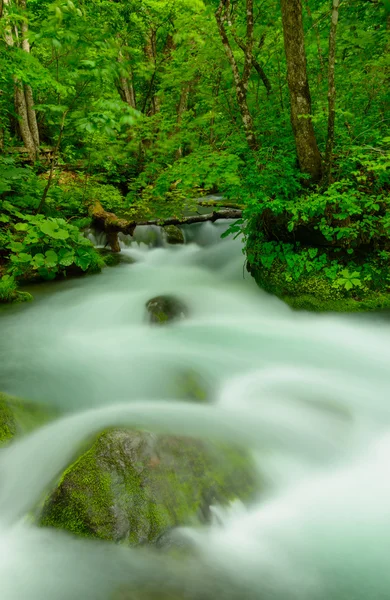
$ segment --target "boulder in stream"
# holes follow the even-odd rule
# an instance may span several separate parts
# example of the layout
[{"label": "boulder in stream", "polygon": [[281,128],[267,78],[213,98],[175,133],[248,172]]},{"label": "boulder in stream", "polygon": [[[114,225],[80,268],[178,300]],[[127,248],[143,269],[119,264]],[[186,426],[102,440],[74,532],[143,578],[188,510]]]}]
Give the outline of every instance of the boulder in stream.
[{"label": "boulder in stream", "polygon": [[163,228],[166,236],[166,240],[168,244],[174,245],[183,244],[185,243],[184,235],[181,229],[178,227],[174,225],[168,225]]},{"label": "boulder in stream", "polygon": [[10,442],[15,436],[25,434],[49,421],[54,416],[49,408],[2,393],[0,393],[0,447]]},{"label": "boulder in stream", "polygon": [[42,525],[64,529],[79,535],[136,545],[154,543],[172,527],[188,524],[196,520],[208,520],[210,504],[225,504],[233,498],[248,499],[256,489],[255,471],[248,455],[235,447],[217,446],[189,438],[162,436],[125,429],[113,429],[100,434],[90,449],[65,471],[57,487],[44,504],[41,520]]},{"label": "boulder in stream", "polygon": [[173,296],[167,295],[162,295],[153,298],[146,303],[146,307],[148,314],[148,319],[151,324],[162,325],[188,316],[188,308],[182,301]]}]

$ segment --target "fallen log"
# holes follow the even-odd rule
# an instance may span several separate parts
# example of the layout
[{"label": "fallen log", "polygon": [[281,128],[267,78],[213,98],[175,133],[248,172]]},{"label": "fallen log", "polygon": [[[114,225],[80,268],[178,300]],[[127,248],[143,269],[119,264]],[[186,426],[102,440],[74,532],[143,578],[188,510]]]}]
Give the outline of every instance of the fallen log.
[{"label": "fallen log", "polygon": [[96,201],[89,206],[89,213],[93,220],[95,227],[99,230],[107,234],[107,243],[111,248],[112,252],[116,253],[120,252],[120,246],[117,234],[121,232],[127,235],[133,235],[135,229],[137,224],[136,222],[130,221],[117,217],[114,213],[108,212],[104,209],[99,201]]},{"label": "fallen log", "polygon": [[154,225],[163,227],[170,225],[185,225],[210,221],[214,222],[220,219],[240,219],[242,216],[242,210],[238,209],[226,209],[214,211],[211,213],[203,215],[196,215],[187,217],[162,219],[131,221],[117,217],[114,213],[108,212],[104,209],[99,201],[95,201],[89,208],[89,213],[93,220],[93,222],[97,229],[107,234],[107,242],[113,252],[120,252],[120,247],[118,237],[118,233],[122,233],[126,235],[133,235],[134,231],[137,226],[149,226]]},{"label": "fallen log", "polygon": [[240,219],[242,216],[242,210],[238,209],[225,209],[216,211],[203,215],[195,215],[187,217],[175,218],[170,218],[161,220],[138,221],[135,225],[156,225],[164,227],[170,225],[185,225],[204,222],[208,221],[213,222],[220,219]]},{"label": "fallen log", "polygon": [[223,200],[213,201],[215,200],[200,200],[202,201],[198,201],[198,205],[206,207],[218,207],[222,209],[229,208],[243,210],[245,207],[245,205],[236,203],[227,202],[223,202]]}]

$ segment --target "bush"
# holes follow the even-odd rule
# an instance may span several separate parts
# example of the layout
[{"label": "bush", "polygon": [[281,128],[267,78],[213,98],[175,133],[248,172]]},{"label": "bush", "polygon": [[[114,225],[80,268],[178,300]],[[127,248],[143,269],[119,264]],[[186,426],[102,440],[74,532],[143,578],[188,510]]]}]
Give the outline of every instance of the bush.
[{"label": "bush", "polygon": [[60,218],[47,218],[42,215],[23,214],[13,205],[4,200],[0,205],[2,212],[2,222],[8,226],[2,233],[2,237],[5,242],[4,258],[9,261],[8,272],[17,279],[28,280],[37,278],[44,279],[53,279],[59,275],[64,275],[70,272],[93,272],[99,270],[104,264],[101,258],[92,245],[82,234],[77,227]]}]

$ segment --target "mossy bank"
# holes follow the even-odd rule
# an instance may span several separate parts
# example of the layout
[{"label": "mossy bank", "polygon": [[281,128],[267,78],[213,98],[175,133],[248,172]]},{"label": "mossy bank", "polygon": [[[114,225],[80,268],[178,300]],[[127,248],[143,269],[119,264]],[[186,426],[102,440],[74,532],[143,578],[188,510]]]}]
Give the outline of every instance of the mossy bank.
[{"label": "mossy bank", "polygon": [[335,249],[328,249],[281,242],[277,243],[266,241],[261,231],[257,233],[251,233],[247,241],[247,269],[262,289],[278,297],[294,309],[318,312],[342,312],[346,313],[376,311],[390,308],[390,273],[387,265],[377,265],[373,260],[371,268],[372,274],[366,276],[356,264],[348,262],[348,254],[338,256],[336,261],[332,255]]}]

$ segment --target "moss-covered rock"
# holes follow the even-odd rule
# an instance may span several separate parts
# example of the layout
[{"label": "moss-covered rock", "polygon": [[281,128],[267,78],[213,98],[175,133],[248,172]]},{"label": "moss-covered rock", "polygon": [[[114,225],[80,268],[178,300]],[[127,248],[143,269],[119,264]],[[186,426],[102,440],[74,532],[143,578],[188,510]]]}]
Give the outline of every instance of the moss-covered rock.
[{"label": "moss-covered rock", "polygon": [[186,399],[193,402],[204,403],[209,402],[211,397],[210,390],[210,386],[197,372],[192,369],[182,369],[175,378],[173,394],[178,396],[179,398]]},{"label": "moss-covered rock", "polygon": [[279,261],[275,260],[271,268],[266,268],[257,261],[255,265],[248,264],[247,268],[262,289],[280,298],[295,310],[304,310],[316,312],[363,312],[390,309],[390,294],[366,289],[362,287],[348,292],[332,285],[332,282],[320,273],[304,275],[297,281],[290,277],[285,265],[281,265]]},{"label": "moss-covered rock", "polygon": [[151,324],[162,325],[188,316],[188,307],[181,301],[173,296],[163,295],[151,299],[146,303],[146,307],[148,314],[148,319]]},{"label": "moss-covered rock", "polygon": [[165,233],[167,243],[172,245],[183,244],[185,243],[184,235],[181,229],[178,227],[174,225],[170,225],[163,228]]},{"label": "moss-covered rock", "polygon": [[171,527],[190,523],[192,519],[207,518],[211,504],[217,502],[222,504],[236,497],[247,499],[256,488],[256,479],[250,458],[236,448],[216,447],[197,440],[177,437],[159,436],[130,430],[116,429],[101,433],[90,449],[66,470],[56,489],[46,501],[42,513],[41,524],[67,530],[76,534],[135,545],[154,542]]},{"label": "moss-covered rock", "polygon": [[0,392],[0,446],[9,443],[15,435],[27,433],[32,430],[49,421],[54,416],[49,408],[16,398]]}]

